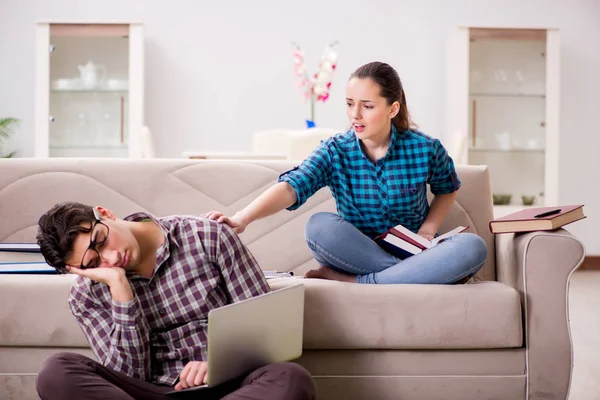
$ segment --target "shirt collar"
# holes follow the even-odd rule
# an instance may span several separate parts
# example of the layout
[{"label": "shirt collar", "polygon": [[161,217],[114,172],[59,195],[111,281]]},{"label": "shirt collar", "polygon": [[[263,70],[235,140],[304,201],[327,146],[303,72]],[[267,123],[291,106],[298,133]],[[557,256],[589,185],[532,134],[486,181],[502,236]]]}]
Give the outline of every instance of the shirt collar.
[{"label": "shirt collar", "polygon": [[394,125],[395,124],[391,124],[391,135],[389,147],[385,158],[387,158],[395,153],[396,143],[398,139],[399,133],[397,129]]},{"label": "shirt collar", "polygon": [[[161,265],[170,257],[170,249],[171,245],[178,247],[180,246],[173,234],[174,226],[171,224],[166,224],[150,213],[143,212],[140,212],[129,215],[123,219],[127,221],[138,222],[149,219],[153,221],[160,229],[165,239],[159,248],[157,249],[155,267],[153,276]],[[134,277],[141,277],[137,274],[132,272],[131,275]]]},{"label": "shirt collar", "polygon": [[[390,141],[389,146],[385,156],[381,159],[377,161],[381,163],[394,154],[397,141],[399,134],[397,129],[392,122],[390,132],[391,130]],[[366,154],[361,144],[360,140],[354,131],[352,130],[355,136],[356,144],[365,160],[366,160],[372,164],[375,164]]]}]

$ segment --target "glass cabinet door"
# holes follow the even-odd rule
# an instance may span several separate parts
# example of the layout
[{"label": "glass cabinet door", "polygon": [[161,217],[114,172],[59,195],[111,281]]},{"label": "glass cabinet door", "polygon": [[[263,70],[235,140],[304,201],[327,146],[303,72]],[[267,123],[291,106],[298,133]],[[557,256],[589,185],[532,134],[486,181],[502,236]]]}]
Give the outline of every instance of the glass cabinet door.
[{"label": "glass cabinet door", "polygon": [[486,166],[490,174],[495,218],[524,207],[559,204],[560,106],[560,54],[561,42],[559,29],[536,27],[507,28],[455,26],[450,32],[447,43],[446,120],[445,138],[448,142],[449,152],[457,163]]},{"label": "glass cabinet door", "polygon": [[495,205],[513,205],[522,206],[543,204],[545,173],[546,79],[546,32],[541,30],[487,29],[470,29],[469,67],[469,117],[468,164],[487,165],[490,169]]},{"label": "glass cabinet door", "polygon": [[128,157],[129,75],[129,26],[121,24],[84,25],[50,24],[49,67],[49,129],[48,134],[49,156],[54,157]]}]

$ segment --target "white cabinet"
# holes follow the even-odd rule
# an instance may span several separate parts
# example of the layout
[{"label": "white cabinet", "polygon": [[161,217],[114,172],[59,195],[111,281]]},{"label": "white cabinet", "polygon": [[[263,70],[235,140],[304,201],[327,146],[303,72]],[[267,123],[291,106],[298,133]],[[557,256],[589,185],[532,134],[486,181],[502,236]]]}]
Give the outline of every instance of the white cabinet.
[{"label": "white cabinet", "polygon": [[525,205],[522,197],[535,198],[533,206],[556,204],[558,200],[559,70],[559,31],[551,29],[507,29],[462,27],[453,30],[448,48],[447,125],[447,138],[453,142],[451,147],[458,162],[479,165],[487,165],[490,169],[493,192],[497,200],[510,197],[509,207]]},{"label": "white cabinet", "polygon": [[136,23],[38,23],[36,27],[36,94],[35,157],[141,157],[140,139],[143,127],[144,48],[143,43],[143,25]]}]

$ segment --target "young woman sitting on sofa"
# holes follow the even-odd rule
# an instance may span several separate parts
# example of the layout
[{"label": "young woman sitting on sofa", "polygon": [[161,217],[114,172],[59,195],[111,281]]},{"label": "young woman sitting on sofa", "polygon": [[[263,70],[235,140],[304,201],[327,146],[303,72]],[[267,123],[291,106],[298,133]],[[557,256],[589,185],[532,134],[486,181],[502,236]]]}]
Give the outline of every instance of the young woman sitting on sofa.
[{"label": "young woman sitting on sofa", "polygon": [[[346,86],[346,110],[351,128],[324,141],[298,166],[280,176],[278,182],[263,193],[245,208],[230,217],[214,210],[205,215],[209,218],[229,225],[240,234],[252,222],[285,209],[293,210],[304,204],[316,191],[325,186],[329,187],[336,202],[338,214],[321,212],[312,215],[305,228],[306,241],[320,267],[307,273],[305,277],[374,284],[444,284],[463,283],[482,267],[487,257],[487,246],[479,236],[469,233],[460,233],[423,252],[402,260],[383,250],[372,238],[399,224],[430,240],[434,238],[453,202],[461,183],[455,171],[453,160],[439,141],[415,129],[409,115],[404,91],[398,74],[390,65],[380,62],[372,62],[358,68],[351,76]],[[434,195],[432,203],[427,203],[427,183]]]}]

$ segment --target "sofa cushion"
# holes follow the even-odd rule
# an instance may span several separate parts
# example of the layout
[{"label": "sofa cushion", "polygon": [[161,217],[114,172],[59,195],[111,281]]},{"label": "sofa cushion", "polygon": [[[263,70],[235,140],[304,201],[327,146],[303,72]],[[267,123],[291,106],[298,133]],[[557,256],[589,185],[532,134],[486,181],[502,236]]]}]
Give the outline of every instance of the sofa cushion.
[{"label": "sofa cushion", "polygon": [[68,308],[67,299],[68,292],[76,277],[75,275],[25,275],[2,275],[0,281],[0,312],[0,346],[38,346],[61,347],[89,347],[86,339]]},{"label": "sofa cushion", "polygon": [[[304,344],[305,349],[469,349],[521,347],[522,341],[521,307],[518,293],[510,287],[498,282],[485,282],[463,285],[361,285],[313,279],[282,278],[269,281],[274,290],[300,281],[306,285]],[[68,291],[76,276],[36,275],[3,275],[0,283],[0,346],[88,347],[87,341],[72,316],[66,302]]]},{"label": "sofa cushion", "polygon": [[481,282],[463,285],[363,285],[315,279],[278,278],[270,281],[272,288],[279,288],[301,281],[306,285],[304,328],[304,348],[309,349],[460,349],[513,348],[522,346],[523,338],[520,298],[517,290],[498,282]]}]

